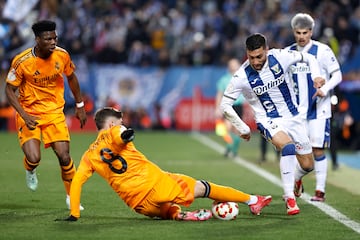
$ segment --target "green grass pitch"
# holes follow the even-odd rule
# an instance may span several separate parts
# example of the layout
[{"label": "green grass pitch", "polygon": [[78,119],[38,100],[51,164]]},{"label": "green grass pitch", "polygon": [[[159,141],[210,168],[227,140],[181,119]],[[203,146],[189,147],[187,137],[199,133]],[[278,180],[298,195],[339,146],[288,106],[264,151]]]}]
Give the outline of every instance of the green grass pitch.
[{"label": "green grass pitch", "polygon": [[[84,185],[81,202],[85,208],[78,222],[58,222],[53,220],[60,218],[64,218],[69,214],[65,204],[65,194],[56,157],[51,149],[42,149],[42,159],[38,171],[39,186],[36,192],[29,191],[25,184],[25,173],[22,162],[23,154],[18,144],[16,135],[12,133],[0,133],[0,239],[34,239],[38,240],[73,239],[158,239],[170,239],[174,240],[197,239],[278,239],[360,239],[360,234],[322,212],[317,208],[300,199],[298,203],[302,212],[295,216],[287,216],[282,196],[282,189],[262,178],[200,142],[188,133],[162,132],[140,132],[136,133],[135,144],[147,157],[165,170],[187,174],[194,177],[237,188],[245,192],[265,195],[270,194],[274,197],[271,205],[265,208],[261,216],[252,216],[247,206],[240,204],[240,212],[238,218],[232,221],[223,221],[214,219],[204,222],[185,222],[154,220],[138,214],[129,209],[104,181],[96,174]],[[356,223],[360,223],[360,196],[349,192],[343,188],[328,183],[326,203],[348,217]],[[95,137],[95,133],[72,133],[71,156],[77,164],[83,152]],[[239,153],[240,157],[255,164],[259,156],[259,137],[255,134],[250,142],[242,142]],[[279,177],[279,168],[277,160],[272,159],[258,166]],[[212,201],[208,199],[197,199],[189,209],[210,208]],[[314,187],[314,176],[311,174],[305,178],[305,189],[310,195]],[[221,139],[211,133],[204,133],[207,137],[221,144]],[[359,188],[359,182],[352,182],[353,188]]]}]

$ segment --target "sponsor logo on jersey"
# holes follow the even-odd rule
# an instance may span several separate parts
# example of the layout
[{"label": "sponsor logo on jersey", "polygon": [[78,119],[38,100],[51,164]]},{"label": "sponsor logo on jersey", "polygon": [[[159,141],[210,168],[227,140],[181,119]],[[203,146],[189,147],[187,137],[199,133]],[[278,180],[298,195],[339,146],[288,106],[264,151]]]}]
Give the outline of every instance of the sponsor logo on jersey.
[{"label": "sponsor logo on jersey", "polygon": [[[263,104],[264,107],[268,113],[273,111],[274,109],[275,111],[275,106],[273,102],[271,101],[264,101]],[[274,128],[273,128],[274,130],[277,126]]]},{"label": "sponsor logo on jersey", "polygon": [[36,70],[33,76],[35,77],[36,76],[40,75],[40,74],[39,70]]},{"label": "sponsor logo on jersey", "polygon": [[256,95],[261,95],[265,93],[270,90],[270,89],[278,86],[282,83],[283,83],[285,79],[284,75],[281,75],[281,76],[271,81],[270,81],[264,85],[258,86],[252,89]]},{"label": "sponsor logo on jersey", "polygon": [[302,64],[298,64],[296,65],[292,65],[291,67],[291,71],[293,74],[304,73],[310,73],[311,71],[310,72],[310,67],[308,65]]},{"label": "sponsor logo on jersey", "polygon": [[250,84],[256,84],[256,83],[259,79],[260,78],[256,78],[250,82],[252,83]]}]

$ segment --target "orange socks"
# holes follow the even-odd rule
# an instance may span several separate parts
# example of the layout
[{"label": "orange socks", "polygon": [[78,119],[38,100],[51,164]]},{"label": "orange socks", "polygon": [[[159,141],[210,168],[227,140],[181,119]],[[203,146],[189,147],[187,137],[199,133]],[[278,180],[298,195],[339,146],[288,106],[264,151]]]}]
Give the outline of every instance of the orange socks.
[{"label": "orange socks", "polygon": [[207,188],[206,192],[209,192],[208,196],[204,196],[217,201],[223,201],[240,202],[244,203],[249,201],[250,199],[250,195],[248,194],[233,188],[215,184],[210,182],[202,181],[201,182],[205,185],[205,187],[210,189],[208,190]]},{"label": "orange socks", "polygon": [[24,155],[23,162],[24,166],[26,170],[31,171],[33,171],[39,164],[39,162],[35,163],[33,163],[27,160],[27,159]]},{"label": "orange socks", "polygon": [[64,183],[64,186],[67,194],[68,196],[70,192],[70,188],[71,182],[76,172],[76,168],[72,158],[67,166],[61,166],[62,179]]}]

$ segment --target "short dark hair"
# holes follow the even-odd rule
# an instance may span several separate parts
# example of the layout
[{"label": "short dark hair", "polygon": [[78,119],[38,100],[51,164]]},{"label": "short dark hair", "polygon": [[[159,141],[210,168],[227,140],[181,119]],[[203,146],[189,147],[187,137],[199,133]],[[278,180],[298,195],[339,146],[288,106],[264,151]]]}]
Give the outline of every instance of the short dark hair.
[{"label": "short dark hair", "polygon": [[246,49],[250,51],[253,51],[261,47],[266,48],[267,44],[267,41],[265,36],[259,33],[257,33],[250,35],[246,40]]},{"label": "short dark hair", "polygon": [[42,20],[37,22],[32,25],[32,29],[34,33],[35,36],[40,36],[41,34],[42,33],[48,31],[55,31],[56,27],[56,23],[52,21],[48,20]]},{"label": "short dark hair", "polygon": [[95,121],[96,126],[98,130],[102,129],[107,118],[110,117],[114,117],[119,119],[122,118],[123,115],[121,111],[117,109],[110,107],[105,107],[96,111],[94,119]]}]

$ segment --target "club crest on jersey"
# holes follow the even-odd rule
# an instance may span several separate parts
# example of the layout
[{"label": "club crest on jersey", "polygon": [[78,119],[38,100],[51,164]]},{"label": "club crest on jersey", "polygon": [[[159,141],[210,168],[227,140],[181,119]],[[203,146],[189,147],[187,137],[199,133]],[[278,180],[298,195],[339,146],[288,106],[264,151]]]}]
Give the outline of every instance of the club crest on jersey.
[{"label": "club crest on jersey", "polygon": [[275,73],[273,74],[277,75],[281,73],[281,67],[280,69],[279,64],[275,64],[275,65],[271,67],[271,70]]},{"label": "club crest on jersey", "polygon": [[60,70],[60,66],[59,62],[56,62],[55,64],[55,68],[58,72]]}]

